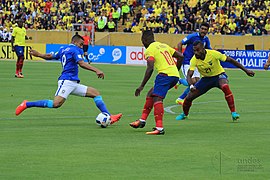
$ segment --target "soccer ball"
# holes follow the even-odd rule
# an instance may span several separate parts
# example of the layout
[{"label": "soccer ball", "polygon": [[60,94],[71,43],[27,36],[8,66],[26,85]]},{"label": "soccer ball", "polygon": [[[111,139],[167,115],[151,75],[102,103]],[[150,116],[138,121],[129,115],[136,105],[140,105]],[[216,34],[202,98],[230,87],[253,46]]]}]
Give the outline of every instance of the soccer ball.
[{"label": "soccer ball", "polygon": [[98,114],[96,118],[96,123],[103,128],[106,128],[109,124],[110,126],[111,120],[110,115],[107,113],[103,112],[99,114]]}]

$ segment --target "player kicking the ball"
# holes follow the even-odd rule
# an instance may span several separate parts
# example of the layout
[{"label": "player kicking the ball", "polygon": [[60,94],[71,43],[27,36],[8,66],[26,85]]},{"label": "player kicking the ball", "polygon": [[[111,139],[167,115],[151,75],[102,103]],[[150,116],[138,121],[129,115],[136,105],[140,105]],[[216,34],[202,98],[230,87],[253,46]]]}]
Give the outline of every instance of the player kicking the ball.
[{"label": "player kicking the ball", "polygon": [[[189,114],[189,110],[192,104],[192,101],[205,93],[212,88],[216,87],[222,90],[225,96],[228,105],[231,112],[232,118],[235,122],[240,116],[235,109],[234,98],[228,84],[228,78],[224,70],[220,64],[220,61],[225,61],[231,63],[245,72],[249,76],[253,77],[256,74],[252,71],[247,69],[235,60],[232,58],[220,53],[220,52],[213,50],[209,50],[205,49],[201,41],[195,41],[193,44],[194,55],[190,62],[190,67],[188,73],[187,80],[190,86],[190,91],[185,99],[182,107],[184,112],[177,116],[175,120],[182,120],[186,118]],[[197,66],[198,70],[203,77],[194,85],[191,78]]]},{"label": "player kicking the ball", "polygon": [[[80,80],[78,76],[78,64],[82,68],[91,71],[95,72],[98,77],[104,79],[104,73],[98,69],[92,66],[85,62],[84,63],[83,55],[82,46],[83,48],[84,39],[79,35],[74,35],[72,38],[72,42],[68,45],[60,48],[58,52],[54,54],[42,54],[34,50],[30,50],[30,54],[34,56],[49,60],[54,59],[60,59],[62,64],[63,69],[62,73],[58,79],[58,88],[56,92],[54,100],[41,100],[33,102],[29,102],[25,100],[17,107],[15,113],[18,117],[25,109],[33,107],[48,108],[58,108],[62,106],[62,105],[70,94],[80,96],[93,98],[96,105],[99,110],[106,113],[110,114],[106,107],[106,106],[98,90],[92,87],[88,87],[84,85],[79,84]],[[111,124],[115,123],[121,118],[122,114],[121,113],[116,115],[111,115]]]},{"label": "player kicking the ball", "polygon": [[[179,52],[165,44],[158,42],[154,42],[154,35],[152,31],[148,30],[143,32],[142,37],[142,42],[146,49],[145,53],[145,57],[147,61],[147,68],[143,79],[140,86],[135,90],[135,96],[139,96],[144,87],[150,78],[153,72],[154,66],[157,70],[158,74],[156,77],[154,87],[149,90],[147,95],[146,100],[142,114],[140,119],[133,122],[129,125],[134,128],[142,128],[145,126],[146,120],[153,107],[154,107],[154,114],[156,123],[156,127],[150,132],[146,132],[146,134],[151,135],[163,135],[165,132],[163,128],[163,113],[164,115],[163,101],[169,89],[170,89],[176,85],[179,79],[179,70],[182,64],[183,55]],[[177,60],[176,64],[173,58],[174,56]]]}]

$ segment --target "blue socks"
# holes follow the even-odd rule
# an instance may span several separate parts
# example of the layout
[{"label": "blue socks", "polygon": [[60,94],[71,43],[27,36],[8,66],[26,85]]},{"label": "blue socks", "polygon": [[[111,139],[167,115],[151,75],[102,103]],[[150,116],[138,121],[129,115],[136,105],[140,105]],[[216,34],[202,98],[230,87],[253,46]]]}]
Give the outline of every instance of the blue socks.
[{"label": "blue socks", "polygon": [[179,81],[179,83],[184,85],[185,86],[189,86],[187,80],[185,79],[180,78]]},{"label": "blue socks", "polygon": [[96,105],[101,112],[105,112],[109,114],[110,115],[109,111],[108,111],[106,106],[104,102],[105,101],[103,101],[101,96],[96,96],[94,99],[94,101]]},{"label": "blue socks", "polygon": [[38,100],[40,101],[31,102],[27,102],[26,104],[27,108],[36,107],[49,108],[53,108],[53,100]]},{"label": "blue socks", "polygon": [[190,90],[190,88],[188,86],[183,93],[181,93],[183,94],[179,96],[179,98],[184,99],[185,99],[185,98],[188,94]]}]

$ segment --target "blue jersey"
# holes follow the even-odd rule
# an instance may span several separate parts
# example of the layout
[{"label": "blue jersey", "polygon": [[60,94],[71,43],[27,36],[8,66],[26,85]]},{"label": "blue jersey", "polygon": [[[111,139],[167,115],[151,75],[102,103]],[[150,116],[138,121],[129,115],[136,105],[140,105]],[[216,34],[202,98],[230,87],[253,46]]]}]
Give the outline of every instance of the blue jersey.
[{"label": "blue jersey", "polygon": [[191,34],[186,37],[181,41],[183,45],[187,45],[185,50],[183,54],[184,55],[184,59],[183,64],[190,64],[190,61],[194,54],[193,47],[193,43],[198,40],[202,41],[204,45],[205,48],[208,49],[212,49],[210,45],[210,42],[208,37],[207,36],[201,37],[199,33],[193,33]]},{"label": "blue jersey", "polygon": [[57,52],[53,55],[53,59],[58,59],[60,60],[62,64],[63,70],[58,80],[68,80],[75,81],[79,82],[80,80],[78,76],[78,66],[77,62],[85,60],[83,58],[83,50],[75,45],[73,44],[69,44],[71,45],[64,46],[60,48],[58,52]]}]

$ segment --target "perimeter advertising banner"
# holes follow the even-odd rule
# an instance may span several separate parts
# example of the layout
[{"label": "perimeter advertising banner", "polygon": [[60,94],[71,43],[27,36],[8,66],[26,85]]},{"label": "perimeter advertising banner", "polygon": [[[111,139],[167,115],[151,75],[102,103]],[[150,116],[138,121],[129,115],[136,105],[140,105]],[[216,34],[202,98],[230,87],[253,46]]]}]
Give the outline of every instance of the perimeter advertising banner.
[{"label": "perimeter advertising banner", "polygon": [[[16,53],[12,51],[11,43],[7,42],[8,43],[0,43],[0,60],[13,60],[17,59]],[[32,49],[34,49],[40,52],[45,52],[46,45],[45,44],[37,43],[27,43],[24,50],[24,55],[26,60],[42,60],[41,58],[33,57],[29,54],[29,50]]]},{"label": "perimeter advertising banner", "polygon": [[[218,50],[222,53],[233,58],[243,65],[245,67],[249,69],[263,69],[263,67],[267,60],[270,54],[270,51],[266,51],[240,50]],[[230,68],[234,68],[236,67],[231,64],[226,62],[221,62],[221,64],[223,67]]]},{"label": "perimeter advertising banner", "polygon": [[145,48],[143,47],[127,46],[126,49],[126,64],[135,65],[146,65],[147,63],[144,56]]},{"label": "perimeter advertising banner", "polygon": [[[94,63],[101,63],[120,64],[126,64],[126,47],[124,46],[89,46],[88,51],[88,58]],[[46,53],[54,53],[58,51],[63,44],[47,44],[46,49]]]}]

